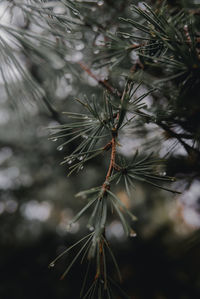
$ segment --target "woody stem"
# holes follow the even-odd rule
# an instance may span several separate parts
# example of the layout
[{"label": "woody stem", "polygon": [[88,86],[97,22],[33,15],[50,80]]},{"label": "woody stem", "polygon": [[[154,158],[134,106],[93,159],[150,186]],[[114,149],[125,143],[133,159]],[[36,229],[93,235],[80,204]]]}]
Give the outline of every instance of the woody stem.
[{"label": "woody stem", "polygon": [[107,188],[108,190],[108,182],[115,164],[116,150],[116,138],[117,137],[113,136],[111,142],[111,155],[110,162],[106,177],[105,182],[104,182],[102,187],[105,192]]}]

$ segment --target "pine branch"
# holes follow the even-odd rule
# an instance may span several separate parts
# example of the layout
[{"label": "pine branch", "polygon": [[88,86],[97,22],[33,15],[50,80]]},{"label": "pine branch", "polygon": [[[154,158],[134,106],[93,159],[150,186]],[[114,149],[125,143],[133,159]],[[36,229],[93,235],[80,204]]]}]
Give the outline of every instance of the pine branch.
[{"label": "pine branch", "polygon": [[[120,282],[121,277],[118,265],[107,239],[106,230],[110,219],[109,212],[114,212],[113,217],[117,216],[127,237],[135,237],[136,233],[132,227],[132,222],[137,219],[115,193],[115,185],[120,182],[131,200],[136,183],[147,184],[156,188],[174,193],[181,193],[165,185],[174,181],[175,179],[159,172],[165,161],[145,152],[136,150],[131,159],[124,158],[119,152],[119,136],[132,126],[137,133],[138,126],[144,137],[149,123],[153,123],[163,130],[167,138],[175,138],[185,149],[189,157],[199,158],[199,125],[194,110],[199,107],[197,102],[188,104],[187,98],[199,85],[199,66],[200,54],[197,27],[193,18],[187,16],[186,11],[173,12],[164,5],[155,10],[144,3],[142,9],[134,4],[131,8],[137,19],[121,17],[122,31],[115,19],[115,33],[106,32],[107,26],[114,23],[111,17],[105,24],[94,23],[99,29],[92,29],[92,18],[84,16],[85,8],[98,6],[98,1],[73,1],[69,0],[55,1],[27,1],[13,1],[12,6],[18,8],[27,18],[23,29],[5,25],[1,25],[1,30],[8,35],[10,41],[0,36],[0,55],[1,63],[0,70],[5,88],[10,98],[14,99],[18,88],[17,98],[25,100],[30,96],[35,100],[42,100],[54,119],[61,124],[50,129],[50,140],[59,141],[58,150],[67,149],[62,164],[66,164],[70,174],[79,172],[93,159],[107,157],[108,168],[100,185],[78,193],[75,197],[83,197],[86,203],[69,223],[69,228],[87,214],[87,227],[91,232],[61,253],[49,266],[51,268],[66,254],[80,246],[61,277],[62,280],[69,272],[76,261],[89,262],[81,293],[81,298],[114,298],[113,289],[118,287],[111,277],[107,265],[109,256],[115,266]],[[50,100],[56,95],[52,90],[49,75],[47,70],[51,70],[53,81],[57,82],[59,78],[63,78],[67,72],[71,73],[77,66],[105,90],[103,97],[78,96],[76,83],[73,86],[73,94],[77,93],[74,101],[70,103],[73,111],[64,113],[68,116],[65,122]],[[116,89],[110,82],[110,76],[108,80],[102,80],[82,61],[71,62],[70,55],[74,50],[73,43],[83,39],[87,43],[87,33],[83,38],[74,37],[83,30],[82,26],[93,31],[94,36],[100,33],[104,36],[105,46],[96,48],[100,51],[92,63],[99,68],[106,66],[110,75],[117,77]],[[87,287],[87,278],[92,262],[96,262],[92,284]],[[153,99],[148,108],[146,99],[156,91],[161,92],[160,99]],[[22,66],[19,52],[29,58],[30,68]],[[38,31],[30,32],[29,24],[38,26]],[[186,143],[194,139],[194,135],[197,140],[197,146]],[[184,127],[189,109],[190,124]],[[45,77],[40,77],[42,68],[45,64]],[[12,77],[16,67],[20,76]],[[112,6],[114,2],[107,1],[106,7]],[[143,86],[148,87],[148,91],[140,92]],[[114,67],[118,68],[118,73],[111,73]],[[119,82],[119,78],[125,78],[125,84]],[[182,130],[177,134],[178,123]],[[198,14],[198,10],[194,10],[193,17]],[[17,51],[10,42],[11,40],[17,47]],[[196,126],[195,135],[191,130]],[[122,8],[127,8],[124,0]],[[87,51],[80,53],[87,56]],[[124,293],[120,292],[121,296],[125,297]],[[78,10],[83,11],[83,16]],[[193,114],[195,119],[192,123]]]},{"label": "pine branch", "polygon": [[[200,155],[200,152],[196,149],[187,144],[186,142],[182,140],[181,134],[178,134],[172,131],[169,126],[164,123],[161,121],[157,120],[155,121],[153,117],[152,119],[152,116],[142,113],[141,112],[139,109],[138,112],[139,114],[143,114],[146,119],[150,122],[154,123],[164,130],[165,132],[169,133],[171,137],[176,138],[185,149],[188,154],[196,153],[196,154]],[[90,69],[84,64],[83,63],[79,63],[80,67],[85,71],[86,71],[89,76],[94,79],[109,92],[115,96],[121,97],[122,95],[119,91],[107,82],[105,80],[103,81],[98,79],[96,75],[94,75]],[[132,68],[131,70],[131,74],[132,74],[136,71],[137,65],[136,63]],[[142,68],[144,67],[138,61],[139,66]]]}]

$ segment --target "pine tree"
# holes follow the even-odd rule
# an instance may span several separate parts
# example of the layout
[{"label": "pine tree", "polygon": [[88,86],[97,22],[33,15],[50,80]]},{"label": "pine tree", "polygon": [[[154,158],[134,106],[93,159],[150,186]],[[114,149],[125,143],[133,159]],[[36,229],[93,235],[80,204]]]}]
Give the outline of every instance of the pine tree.
[{"label": "pine tree", "polygon": [[[100,161],[107,160],[107,170],[100,185],[78,193],[76,197],[82,197],[85,205],[69,223],[68,229],[86,213],[88,220],[87,227],[88,233],[52,261],[48,267],[54,267],[57,261],[70,251],[76,252],[61,277],[63,280],[77,260],[87,263],[87,269],[81,292],[81,298],[117,298],[116,292],[122,298],[128,297],[120,287],[121,275],[115,256],[105,234],[110,217],[119,217],[126,237],[136,237],[134,223],[137,219],[116,194],[116,186],[121,183],[131,201],[133,195],[136,181],[176,194],[180,192],[170,186],[175,180],[174,176],[187,165],[188,183],[199,176],[199,159],[200,155],[199,140],[200,128],[198,94],[200,83],[200,6],[194,1],[147,1],[143,3],[136,1],[73,1],[69,0],[53,1],[34,0],[12,1],[3,1],[5,8],[9,13],[10,24],[1,24],[0,70],[5,89],[12,104],[20,110],[29,103],[35,102],[43,110],[47,111],[58,124],[49,128],[50,140],[57,142],[59,151],[67,150],[62,163],[68,170],[68,175],[77,175],[92,159]],[[121,149],[128,138],[140,145],[126,157]],[[56,108],[56,89],[59,84],[64,94],[61,112]],[[178,145],[186,152],[181,160],[177,162],[174,152]],[[113,263],[116,269],[117,279],[109,272],[109,263]],[[170,141],[170,147],[167,151],[163,149],[163,140]],[[21,24],[16,24],[16,13],[21,15]],[[175,162],[180,164],[169,167],[171,173],[165,168]]]}]

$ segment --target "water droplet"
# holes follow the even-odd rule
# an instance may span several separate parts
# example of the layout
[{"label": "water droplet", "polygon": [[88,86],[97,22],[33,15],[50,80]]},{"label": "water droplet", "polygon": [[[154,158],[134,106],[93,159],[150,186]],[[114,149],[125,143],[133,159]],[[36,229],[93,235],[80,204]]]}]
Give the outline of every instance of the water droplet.
[{"label": "water droplet", "polygon": [[81,136],[85,139],[88,139],[88,135],[83,134],[85,135]]},{"label": "water droplet", "polygon": [[97,54],[101,51],[99,49],[95,49],[93,53],[96,54]]},{"label": "water droplet", "polygon": [[89,225],[87,226],[90,231],[94,231],[94,227],[91,225]]},{"label": "water droplet", "polygon": [[162,176],[166,176],[166,172],[164,171],[165,172],[160,172],[159,175]]},{"label": "water droplet", "polygon": [[53,138],[52,141],[55,142],[59,139],[56,138]]},{"label": "water droplet", "polygon": [[69,166],[71,163],[72,165],[73,160],[72,159],[68,161]]},{"label": "water droplet", "polygon": [[63,147],[62,145],[58,147],[57,148],[58,151],[62,151]]},{"label": "water droplet", "polygon": [[130,36],[126,34],[123,34],[122,36],[127,39],[131,37]]},{"label": "water droplet", "polygon": [[66,31],[67,33],[71,33],[72,32],[70,28],[67,28]]},{"label": "water droplet", "polygon": [[81,170],[84,168],[82,164],[79,168]]},{"label": "water droplet", "polygon": [[53,268],[55,265],[54,261],[53,263],[52,261],[49,265],[49,268]]},{"label": "water droplet", "polygon": [[131,237],[136,237],[137,236],[136,232],[132,230],[129,235]]},{"label": "water droplet", "polygon": [[77,158],[79,159],[77,160],[82,161],[84,157],[84,156],[81,156]]},{"label": "water droplet", "polygon": [[98,6],[102,6],[104,3],[104,1],[103,0],[99,0],[97,3]]},{"label": "water droplet", "polygon": [[79,12],[75,10],[72,11],[74,15],[79,15]]}]

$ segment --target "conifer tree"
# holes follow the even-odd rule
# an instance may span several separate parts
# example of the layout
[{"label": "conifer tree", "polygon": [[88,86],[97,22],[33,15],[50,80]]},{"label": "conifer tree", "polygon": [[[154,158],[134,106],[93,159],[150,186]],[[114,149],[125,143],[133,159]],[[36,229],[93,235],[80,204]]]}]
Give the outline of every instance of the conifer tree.
[{"label": "conifer tree", "polygon": [[[195,178],[199,178],[199,168],[200,154],[199,141],[200,127],[198,90],[200,86],[200,5],[194,1],[147,1],[143,3],[136,1],[112,1],[30,0],[14,1],[4,0],[5,12],[9,11],[9,23],[1,23],[0,50],[0,70],[5,89],[12,104],[21,110],[28,103],[37,103],[38,107],[50,114],[57,124],[49,128],[49,139],[56,142],[60,151],[65,150],[62,163],[68,169],[68,175],[78,175],[82,168],[86,169],[91,160],[100,162],[106,159],[107,169],[105,173],[102,166],[102,182],[97,186],[78,192],[76,196],[83,198],[83,207],[70,222],[67,230],[87,213],[88,221],[85,235],[70,247],[65,250],[49,264],[50,268],[56,266],[56,262],[70,251],[75,253],[61,277],[62,280],[68,274],[74,263],[78,260],[87,264],[87,270],[80,294],[81,298],[129,298],[120,287],[121,276],[117,261],[107,238],[106,232],[110,219],[114,217],[119,219],[127,238],[136,236],[135,223],[137,217],[126,206],[116,193],[116,185],[121,184],[131,201],[136,183],[141,182],[174,194],[180,193],[172,185],[179,170],[184,173],[184,165],[191,175],[187,177],[189,183]],[[121,148],[125,147],[127,138],[138,145],[127,157]],[[58,110],[56,89],[59,85],[64,93],[62,111]],[[174,152],[178,146],[186,153],[180,161],[176,160]],[[116,269],[117,277],[109,272],[109,263],[113,263]],[[170,141],[170,148],[166,151],[163,140]],[[21,23],[16,23],[16,14],[21,16]],[[68,88],[70,79],[72,88]]]}]

